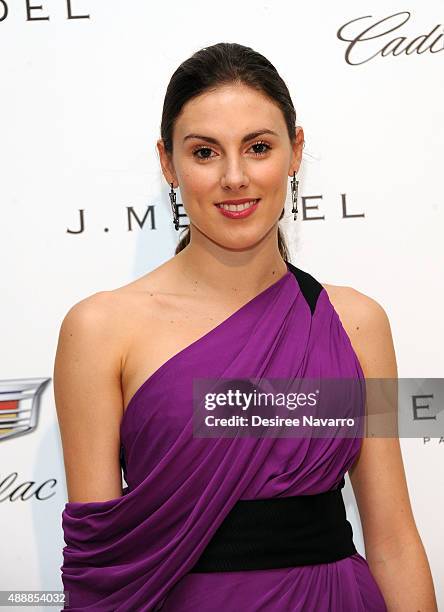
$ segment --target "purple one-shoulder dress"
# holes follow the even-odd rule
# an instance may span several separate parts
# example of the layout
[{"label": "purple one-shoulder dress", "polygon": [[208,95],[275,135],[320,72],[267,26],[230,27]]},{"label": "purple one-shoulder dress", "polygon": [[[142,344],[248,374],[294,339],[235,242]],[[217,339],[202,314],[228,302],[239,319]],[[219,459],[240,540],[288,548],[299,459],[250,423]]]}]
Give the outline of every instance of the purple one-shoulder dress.
[{"label": "purple one-shoulder dress", "polygon": [[[102,502],[67,502],[61,516],[66,545],[63,549],[62,582],[69,595],[68,610],[135,612],[231,612],[246,611],[297,612],[383,612],[387,610],[381,592],[364,557],[357,553],[335,562],[274,569],[197,573],[189,571],[237,500],[317,494],[336,488],[359,454],[361,437],[307,438],[259,437],[205,438],[193,437],[193,378],[262,377],[321,377],[365,379],[349,338],[323,287],[311,276],[287,262],[287,273],[209,332],[166,361],[140,387],[130,401],[120,426],[126,484],[121,497]],[[300,279],[320,288],[315,302],[309,303]]]}]

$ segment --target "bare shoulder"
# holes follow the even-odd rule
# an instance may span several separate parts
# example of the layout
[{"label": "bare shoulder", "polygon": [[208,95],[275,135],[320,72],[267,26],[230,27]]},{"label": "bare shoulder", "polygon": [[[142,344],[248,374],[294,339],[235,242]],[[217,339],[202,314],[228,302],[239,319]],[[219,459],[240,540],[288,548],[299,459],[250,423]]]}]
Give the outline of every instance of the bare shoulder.
[{"label": "bare shoulder", "polygon": [[120,323],[123,319],[121,301],[111,292],[104,291],[89,296],[76,303],[68,310],[61,324],[54,364],[53,378],[55,403],[62,442],[69,501],[99,501],[121,496],[121,476],[119,458],[120,443],[119,428],[123,410],[120,381],[122,340],[124,332]]},{"label": "bare shoulder", "polygon": [[380,303],[370,296],[363,293],[352,287],[327,284],[323,284],[330,300],[338,314],[342,323],[346,322],[349,327],[352,322],[356,324],[354,328],[356,331],[360,329],[362,325],[375,324],[378,320],[381,323],[388,318],[384,309]]},{"label": "bare shoulder", "polygon": [[118,343],[125,339],[134,319],[133,315],[142,307],[146,312],[146,303],[147,299],[154,307],[156,300],[151,299],[163,293],[163,274],[159,271],[162,266],[157,269],[148,273],[130,282],[112,289],[99,291],[80,300],[69,309],[63,320],[62,326],[90,326],[90,331],[97,336],[103,335],[103,337]]},{"label": "bare shoulder", "polygon": [[391,328],[388,316],[383,306],[376,300],[352,287],[346,286],[323,284],[330,300],[344,328],[348,335],[366,376],[371,377],[396,377],[396,363]]},{"label": "bare shoulder", "polygon": [[[62,443],[69,501],[82,502],[107,500],[119,497],[122,493],[120,457],[120,428],[124,411],[124,388],[128,391],[127,374],[132,372],[131,367],[139,373],[145,371],[146,347],[156,345],[153,331],[160,326],[154,324],[165,309],[156,307],[163,298],[163,290],[170,291],[164,279],[159,277],[154,285],[152,272],[128,284],[109,291],[99,291],[80,300],[69,308],[61,323],[54,363],[53,380],[54,396]],[[126,365],[128,355],[132,358],[129,369]]]},{"label": "bare shoulder", "polygon": [[95,293],[80,300],[70,307],[63,320],[62,324],[84,324],[93,323],[98,330],[106,328],[112,318],[118,315],[122,305],[122,301],[119,297],[119,292],[115,290],[103,290]]},{"label": "bare shoulder", "polygon": [[60,338],[74,337],[83,338],[87,341],[92,352],[97,352],[112,349],[114,357],[118,360],[126,337],[126,323],[130,296],[114,290],[100,291],[82,299],[69,308],[62,321],[60,331]]}]

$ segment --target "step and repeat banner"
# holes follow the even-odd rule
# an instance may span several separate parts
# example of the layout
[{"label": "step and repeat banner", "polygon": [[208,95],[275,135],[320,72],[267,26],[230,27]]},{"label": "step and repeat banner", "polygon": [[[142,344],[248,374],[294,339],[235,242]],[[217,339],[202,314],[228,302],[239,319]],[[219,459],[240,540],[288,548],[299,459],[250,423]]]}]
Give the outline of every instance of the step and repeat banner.
[{"label": "step and repeat banner", "polygon": [[[95,292],[116,288],[152,270],[173,256],[179,234],[174,230],[166,180],[161,171],[156,145],[166,87],[176,67],[198,49],[223,41],[250,46],[270,59],[288,85],[306,141],[300,173],[298,221],[293,222],[289,190],[283,224],[293,263],[324,283],[353,287],[380,302],[390,319],[400,377],[433,379],[444,376],[443,256],[444,18],[441,0],[422,3],[344,1],[336,2],[302,2],[226,1],[218,12],[212,3],[194,0],[167,3],[78,0],[0,0],[1,110],[0,164],[2,293],[0,385],[0,509],[2,532],[0,590],[61,590],[62,547],[61,513],[67,499],[62,450],[53,393],[54,358],[61,321],[72,305]],[[439,605],[444,606],[443,515],[444,505],[444,439],[438,426],[436,436],[411,436],[400,440],[414,515],[430,562]],[[365,555],[361,525],[349,477],[343,494],[359,552]]]}]

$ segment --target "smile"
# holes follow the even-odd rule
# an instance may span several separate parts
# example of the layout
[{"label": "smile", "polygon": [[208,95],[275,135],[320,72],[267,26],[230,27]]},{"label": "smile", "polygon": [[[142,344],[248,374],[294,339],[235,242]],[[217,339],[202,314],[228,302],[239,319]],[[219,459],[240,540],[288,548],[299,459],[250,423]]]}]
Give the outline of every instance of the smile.
[{"label": "smile", "polygon": [[260,198],[239,204],[216,204],[216,206],[219,210],[222,215],[228,219],[237,219],[239,220],[244,219],[254,214],[258,207],[260,202]]},{"label": "smile", "polygon": [[259,201],[259,199],[255,199],[238,205],[230,204],[216,204],[217,207],[229,211],[242,211],[252,207],[254,205]]}]

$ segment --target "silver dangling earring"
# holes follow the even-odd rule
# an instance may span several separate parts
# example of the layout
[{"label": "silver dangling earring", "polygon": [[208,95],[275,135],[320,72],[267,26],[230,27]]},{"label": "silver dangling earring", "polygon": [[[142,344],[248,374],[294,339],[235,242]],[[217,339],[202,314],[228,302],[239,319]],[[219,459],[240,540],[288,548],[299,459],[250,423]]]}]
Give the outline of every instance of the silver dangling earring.
[{"label": "silver dangling earring", "polygon": [[179,230],[179,215],[178,206],[176,200],[176,194],[173,187],[173,183],[170,183],[171,187],[169,194],[173,215],[174,226],[176,230]]},{"label": "silver dangling earring", "polygon": [[299,182],[296,178],[296,172],[293,173],[293,178],[291,181],[291,185],[292,201],[293,205],[292,209],[292,213],[294,213],[294,220],[296,220],[298,211],[297,204],[298,196]]}]

